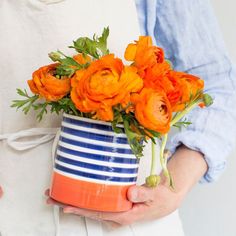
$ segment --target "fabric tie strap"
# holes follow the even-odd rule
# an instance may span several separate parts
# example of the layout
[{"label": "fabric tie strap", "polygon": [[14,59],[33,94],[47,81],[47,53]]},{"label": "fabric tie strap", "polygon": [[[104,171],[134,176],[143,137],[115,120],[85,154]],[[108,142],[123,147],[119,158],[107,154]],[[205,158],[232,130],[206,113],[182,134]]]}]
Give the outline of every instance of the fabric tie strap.
[{"label": "fabric tie strap", "polygon": [[[0,135],[0,140],[6,140],[8,145],[12,148],[19,151],[22,151],[37,147],[37,146],[50,141],[51,140],[55,137],[55,135],[59,129],[60,128],[33,128],[31,129],[23,130],[18,132],[5,134]],[[25,140],[27,141],[22,140],[20,140],[24,138],[30,138],[30,140]]]},{"label": "fabric tie strap", "polygon": [[52,4],[59,3],[65,0],[39,0],[39,1],[44,3],[47,4]]}]

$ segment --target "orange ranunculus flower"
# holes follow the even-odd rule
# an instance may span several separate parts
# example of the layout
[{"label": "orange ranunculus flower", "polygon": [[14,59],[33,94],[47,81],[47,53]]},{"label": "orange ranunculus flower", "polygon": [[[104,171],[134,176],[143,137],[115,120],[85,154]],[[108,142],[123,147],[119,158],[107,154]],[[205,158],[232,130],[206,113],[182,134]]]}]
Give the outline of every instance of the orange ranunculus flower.
[{"label": "orange ranunculus flower", "polygon": [[90,112],[94,114],[94,118],[97,118],[106,121],[113,121],[113,112],[112,108],[114,105],[121,104],[124,106],[129,102],[130,93],[138,91],[142,89],[143,84],[142,80],[137,73],[137,68],[130,66],[125,67],[120,59],[114,58],[114,54],[110,54],[103,57],[91,63],[91,65],[85,70],[81,70],[76,72],[72,79],[72,85],[71,98],[78,110],[85,113]]},{"label": "orange ranunculus flower", "polygon": [[173,86],[173,89],[167,92],[167,95],[170,100],[172,99],[171,106],[172,104],[172,110],[175,112],[181,111],[185,109],[186,104],[198,94],[198,92],[202,91],[204,87],[204,81],[198,77],[193,75],[182,72],[172,71],[170,71],[167,75]]},{"label": "orange ranunculus flower", "polygon": [[146,72],[144,79],[144,86],[147,87],[155,89],[162,90],[166,93],[168,99],[172,107],[179,101],[182,93],[181,92],[180,85],[178,81],[177,81],[173,78],[168,76],[171,72],[171,67],[169,63],[165,61],[163,63],[159,63],[150,68],[147,69]]},{"label": "orange ranunculus flower", "polygon": [[143,77],[144,82],[144,86],[147,87],[157,89],[169,90],[172,85],[168,78],[167,79],[167,74],[171,71],[171,67],[169,63],[165,61],[162,63],[160,63],[156,64],[152,67],[147,68],[144,78]]},{"label": "orange ranunculus flower", "polygon": [[143,88],[139,94],[134,94],[132,97],[132,102],[134,103],[135,109],[135,116],[138,121],[142,125],[146,128],[159,132],[163,134],[168,132],[170,128],[170,123],[172,116],[171,106],[164,92],[163,91],[159,91],[151,88]]},{"label": "orange ranunculus flower", "polygon": [[31,90],[34,94],[38,94],[42,97],[46,99],[48,101],[56,101],[62,98],[67,95],[70,91],[71,86],[70,85],[70,78],[63,78],[59,79],[53,75],[54,72],[58,64],[56,62],[55,64],[51,64],[46,66],[44,66],[35,71],[32,76],[32,80],[27,81],[29,86]]},{"label": "orange ranunculus flower", "polygon": [[138,41],[134,44],[129,44],[125,52],[125,59],[129,61],[134,61],[135,66],[139,69],[139,72],[142,77],[144,76],[146,68],[154,66],[157,63],[162,63],[164,60],[164,52],[162,48],[155,46],[153,46],[152,42],[152,38],[149,36],[140,36]]}]

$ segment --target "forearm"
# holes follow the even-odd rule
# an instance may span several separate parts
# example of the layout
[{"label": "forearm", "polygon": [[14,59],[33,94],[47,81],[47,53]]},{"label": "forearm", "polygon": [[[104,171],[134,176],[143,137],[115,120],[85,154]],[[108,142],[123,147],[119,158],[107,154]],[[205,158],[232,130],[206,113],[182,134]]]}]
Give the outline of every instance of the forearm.
[{"label": "forearm", "polygon": [[[174,189],[174,191],[182,196],[185,196],[187,192],[189,192],[192,187],[197,183],[206,172],[208,167],[206,162],[203,156],[200,152],[194,151],[186,147],[187,146],[181,145],[176,151],[173,155],[168,163],[168,168],[173,178],[175,191]],[[168,184],[166,178],[161,178],[163,179],[162,184],[166,185],[167,186]]]}]

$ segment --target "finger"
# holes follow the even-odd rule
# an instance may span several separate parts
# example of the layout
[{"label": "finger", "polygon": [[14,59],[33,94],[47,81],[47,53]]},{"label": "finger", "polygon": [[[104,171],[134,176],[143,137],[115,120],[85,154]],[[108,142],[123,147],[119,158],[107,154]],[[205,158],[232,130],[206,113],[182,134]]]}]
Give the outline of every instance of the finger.
[{"label": "finger", "polygon": [[3,194],[3,191],[0,185],[0,198],[1,198]]},{"label": "finger", "polygon": [[55,200],[49,197],[48,199],[47,197],[46,203],[49,205],[56,205],[63,208],[63,207],[67,206],[66,205]]},{"label": "finger", "polygon": [[118,223],[116,219],[118,219],[123,213],[124,212],[120,213],[104,212],[91,210],[80,208],[69,206],[67,206],[63,208],[63,212],[66,213],[70,213],[86,217],[97,220],[109,221],[113,221]]},{"label": "finger", "polygon": [[136,203],[138,204],[134,204],[131,210],[124,212],[114,214],[114,212],[110,217],[110,221],[112,221],[118,224],[123,226],[132,224],[133,223],[137,221],[142,220],[146,213],[149,209],[149,206],[145,204],[141,203]]},{"label": "finger", "polygon": [[131,210],[124,212],[117,213],[107,212],[102,212],[84,209],[70,206],[66,206],[63,208],[63,212],[66,213],[70,213],[82,216],[101,221],[108,221],[113,223],[115,223],[111,225],[114,227],[118,227],[120,225],[128,225],[138,220],[143,216],[148,208],[148,206],[144,204],[135,204]]},{"label": "finger", "polygon": [[70,213],[86,217],[97,220],[104,220],[103,215],[103,213],[99,211],[96,211],[85,209],[69,206],[65,206],[64,208],[63,206],[63,212],[66,213]]},{"label": "finger", "polygon": [[107,229],[111,231],[116,229],[120,227],[121,227],[121,225],[115,222],[111,221],[106,220],[108,221],[103,221],[103,223],[106,227]]},{"label": "finger", "polygon": [[154,200],[154,192],[155,188],[151,188],[144,186],[131,186],[128,190],[127,196],[130,201],[134,203],[140,203],[149,202]]},{"label": "finger", "polygon": [[50,196],[50,189],[46,189],[48,190],[45,190],[44,194],[47,196]]}]

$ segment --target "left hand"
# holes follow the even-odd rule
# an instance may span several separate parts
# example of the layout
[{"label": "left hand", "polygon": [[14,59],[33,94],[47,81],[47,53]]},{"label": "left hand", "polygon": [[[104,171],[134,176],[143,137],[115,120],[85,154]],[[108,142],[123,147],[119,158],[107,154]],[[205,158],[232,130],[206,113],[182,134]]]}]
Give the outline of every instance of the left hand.
[{"label": "left hand", "polygon": [[62,205],[49,197],[47,201],[48,204],[54,204],[58,205],[62,207],[64,213],[70,213],[86,217],[111,223],[114,226],[119,226],[128,225],[138,221],[156,219],[161,218],[171,213],[176,210],[179,206],[183,198],[182,195],[174,192],[164,185],[160,185],[155,188],[149,188],[145,186],[133,186],[129,188],[127,197],[130,201],[134,203],[132,208],[128,211],[119,213],[102,212],[83,209],[70,206]]}]

